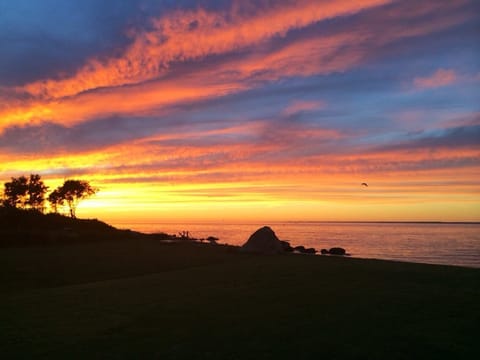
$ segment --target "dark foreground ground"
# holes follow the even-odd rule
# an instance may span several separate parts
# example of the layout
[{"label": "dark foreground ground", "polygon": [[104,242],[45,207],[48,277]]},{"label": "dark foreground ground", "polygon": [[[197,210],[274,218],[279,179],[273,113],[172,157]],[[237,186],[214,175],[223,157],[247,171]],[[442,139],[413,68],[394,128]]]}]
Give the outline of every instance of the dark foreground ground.
[{"label": "dark foreground ground", "polygon": [[60,243],[39,246],[5,247],[0,249],[0,350],[2,359],[470,359],[479,358],[478,342],[480,331],[480,270],[452,267],[316,256],[288,255],[266,256],[240,254],[235,248],[191,243],[167,244],[155,240],[142,238],[136,240]]}]

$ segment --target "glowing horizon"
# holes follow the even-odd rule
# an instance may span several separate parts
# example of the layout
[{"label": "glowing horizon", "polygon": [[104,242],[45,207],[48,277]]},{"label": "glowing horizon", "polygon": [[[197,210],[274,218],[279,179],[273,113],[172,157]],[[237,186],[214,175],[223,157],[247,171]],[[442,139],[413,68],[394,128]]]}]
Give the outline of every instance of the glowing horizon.
[{"label": "glowing horizon", "polygon": [[119,6],[116,1],[73,3],[21,1],[3,6],[0,30],[18,41],[0,40],[0,148],[0,181],[37,172],[51,189],[67,178],[85,179],[101,189],[96,196],[79,204],[78,216],[116,221],[149,219],[161,221],[337,221],[480,221],[480,74],[478,34],[480,8],[478,2],[466,0],[443,2],[434,1],[344,0],[214,1],[162,3],[154,1],[133,1]]}]

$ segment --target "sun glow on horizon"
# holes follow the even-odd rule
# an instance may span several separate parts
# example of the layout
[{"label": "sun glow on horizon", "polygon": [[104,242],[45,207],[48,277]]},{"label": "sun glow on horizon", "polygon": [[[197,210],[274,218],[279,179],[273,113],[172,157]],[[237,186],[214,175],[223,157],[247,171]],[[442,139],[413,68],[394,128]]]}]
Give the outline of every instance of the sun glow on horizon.
[{"label": "sun glow on horizon", "polygon": [[227,183],[216,186],[192,184],[160,186],[156,184],[141,184],[111,185],[116,189],[101,191],[91,199],[84,200],[78,210],[79,216],[99,218],[116,222],[134,221],[163,222],[181,221],[186,223],[207,221],[211,222],[274,221],[479,221],[478,212],[478,204],[473,197],[474,193],[439,195],[435,192],[428,194],[420,192],[408,196],[392,195],[388,187],[364,191],[357,182],[349,185],[356,189],[348,192],[339,188],[336,193],[322,188],[311,189],[307,192],[295,192],[291,187],[279,189],[269,185],[237,184]]}]

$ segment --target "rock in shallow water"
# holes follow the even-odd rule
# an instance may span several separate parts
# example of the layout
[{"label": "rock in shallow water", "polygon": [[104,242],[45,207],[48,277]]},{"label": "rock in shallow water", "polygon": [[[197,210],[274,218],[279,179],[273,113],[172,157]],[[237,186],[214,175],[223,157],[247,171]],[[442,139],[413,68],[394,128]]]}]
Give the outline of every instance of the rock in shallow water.
[{"label": "rock in shallow water", "polygon": [[293,252],[294,250],[294,249],[290,244],[288,241],[282,241],[281,239],[281,242],[283,246],[283,250],[286,252]]},{"label": "rock in shallow water", "polygon": [[306,248],[303,246],[295,246],[294,249],[294,251],[300,252],[301,253],[305,252]]},{"label": "rock in shallow water", "polygon": [[303,246],[297,246],[293,248],[294,250],[295,251],[304,254],[315,254],[317,252],[316,249],[312,248],[306,248]]},{"label": "rock in shallow water", "polygon": [[329,254],[334,255],[346,255],[346,250],[340,247],[334,247],[329,250]]}]

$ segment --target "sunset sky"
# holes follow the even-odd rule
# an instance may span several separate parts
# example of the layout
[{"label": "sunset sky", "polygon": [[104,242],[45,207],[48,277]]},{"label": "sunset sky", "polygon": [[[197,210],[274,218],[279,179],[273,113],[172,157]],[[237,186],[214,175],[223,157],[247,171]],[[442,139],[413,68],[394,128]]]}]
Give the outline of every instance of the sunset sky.
[{"label": "sunset sky", "polygon": [[78,217],[96,217],[113,222],[136,221],[403,220],[480,221],[480,1],[470,0],[361,0],[204,0],[126,1],[0,0],[0,181],[37,172],[52,189],[68,178],[86,179],[101,190],[96,196],[79,204]]}]

